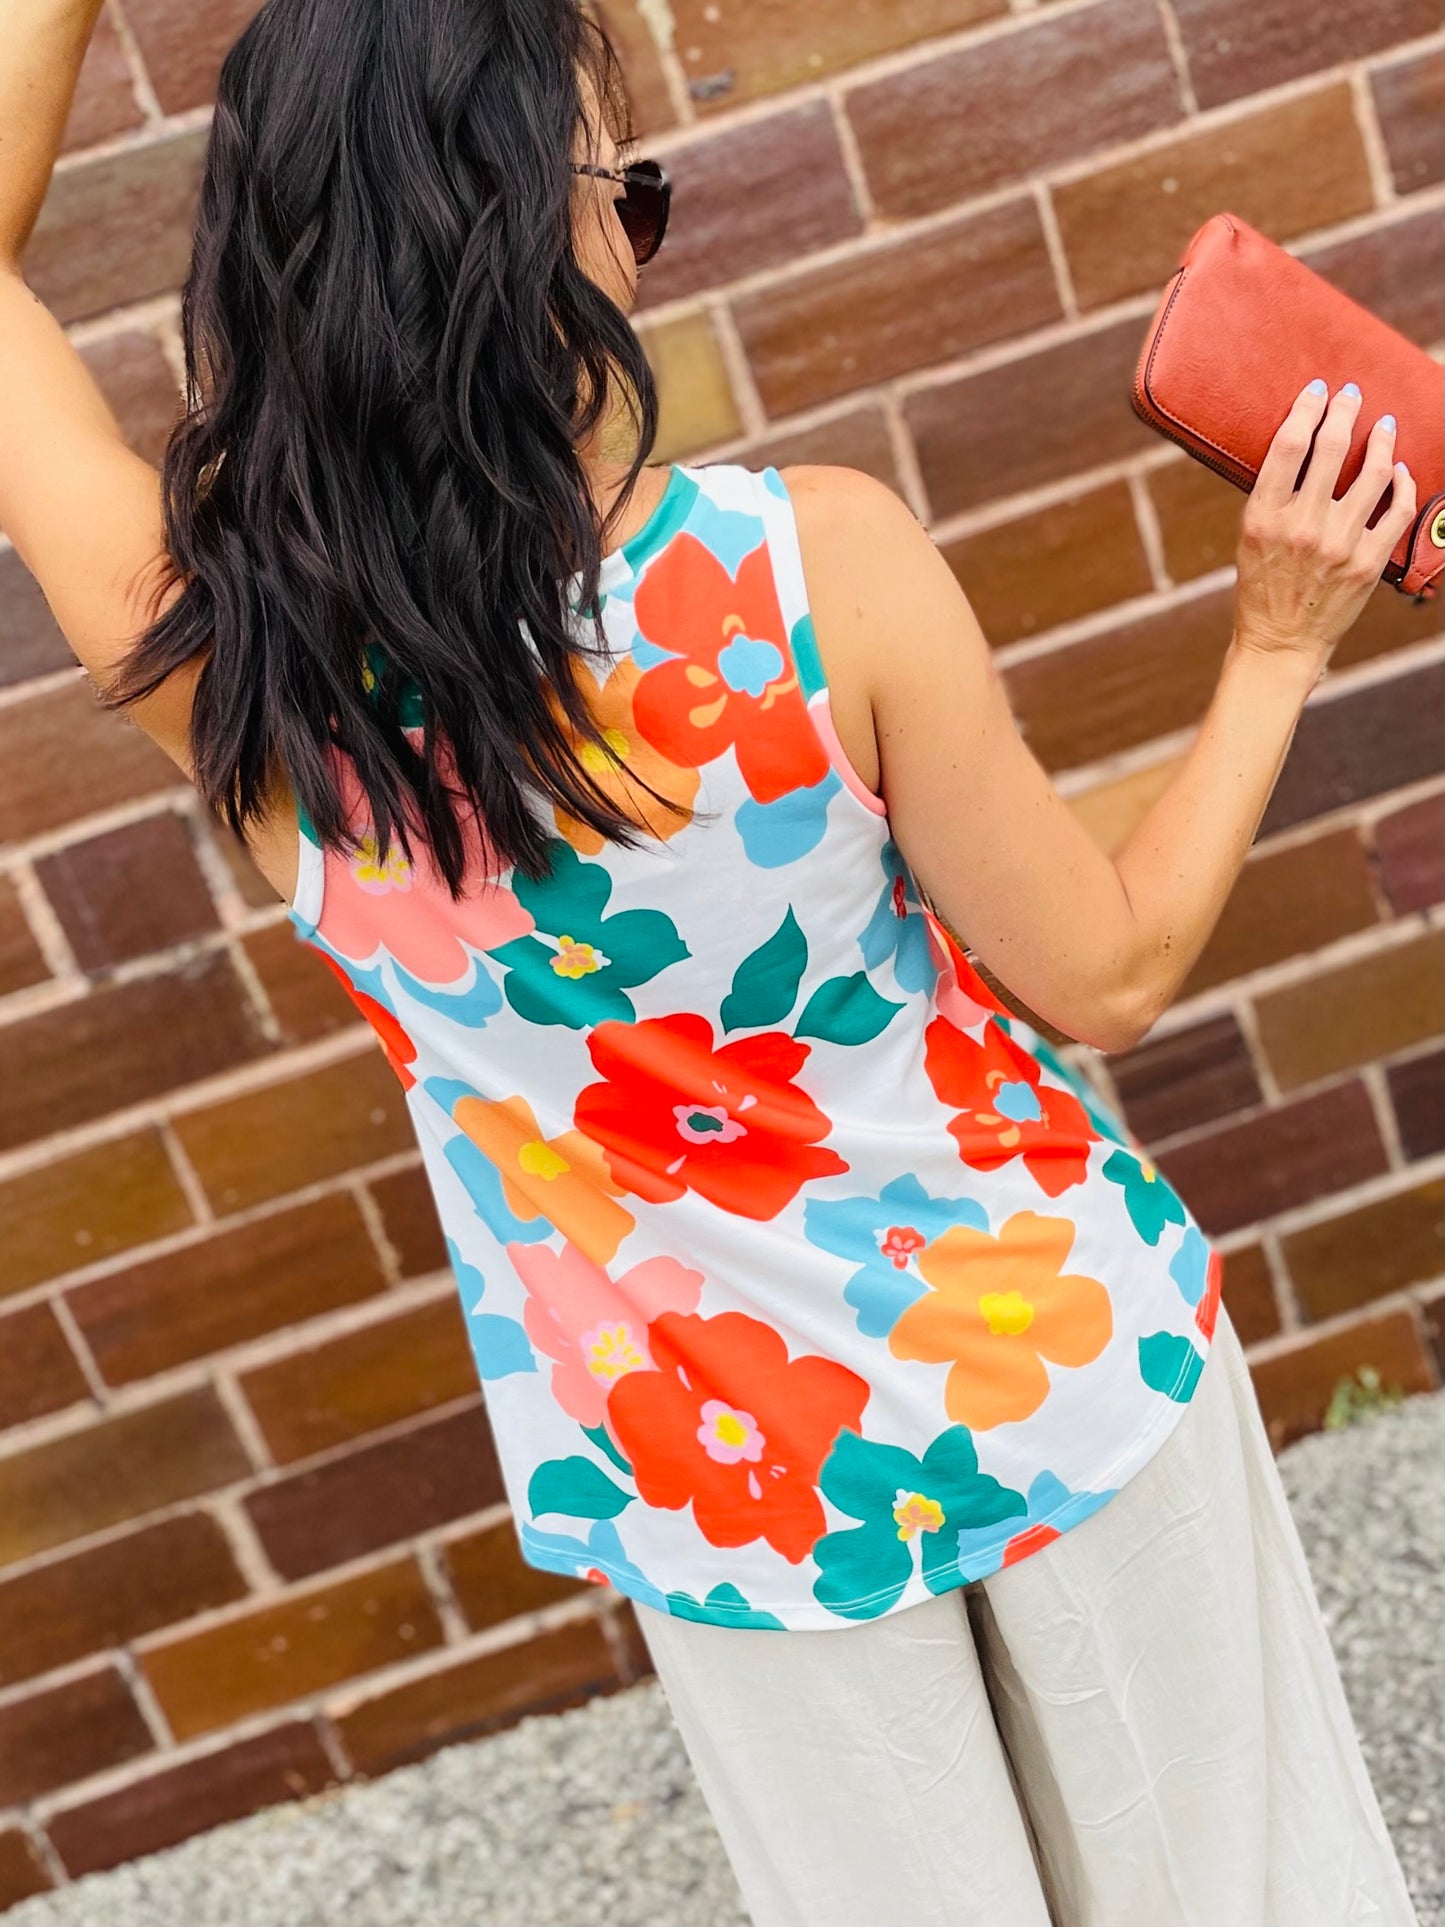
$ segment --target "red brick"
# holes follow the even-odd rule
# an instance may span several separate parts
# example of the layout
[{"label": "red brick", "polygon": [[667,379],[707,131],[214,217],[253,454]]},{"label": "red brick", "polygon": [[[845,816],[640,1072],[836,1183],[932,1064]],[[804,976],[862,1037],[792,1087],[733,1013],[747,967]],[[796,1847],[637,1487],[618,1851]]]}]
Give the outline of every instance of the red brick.
[{"label": "red brick", "polygon": [[206,1386],[90,1424],[0,1458],[0,1565],[17,1561],[241,1479],[250,1472],[250,1464],[213,1390]]},{"label": "red brick", "polygon": [[419,1277],[438,1270],[448,1263],[447,1249],[431,1187],[423,1168],[419,1164],[369,1181],[368,1187],[381,1213],[386,1237],[397,1258],[403,1278]]},{"label": "red brick", "polygon": [[152,1736],[126,1685],[116,1670],[108,1666],[57,1687],[37,1692],[0,1706],[0,1806],[18,1804],[148,1752],[153,1746]]},{"label": "red brick", "polygon": [[1312,817],[1436,774],[1441,767],[1441,738],[1445,725],[1445,675],[1440,664],[1432,663],[1323,701],[1318,694],[1307,704],[1295,731],[1292,746],[1260,827],[1263,837]]},{"label": "red brick", "polygon": [[1110,1058],[1110,1071],[1130,1125],[1143,1142],[1151,1143],[1247,1109],[1264,1100],[1246,1040],[1233,1013],[1225,1012]]},{"label": "red brick", "polygon": [[1441,179],[1445,161],[1439,129],[1445,109],[1445,53],[1436,50],[1376,69],[1371,76],[1376,108],[1390,162],[1395,191],[1404,196]]},{"label": "red brick", "polygon": [[91,1397],[89,1386],[50,1305],[39,1303],[0,1318],[0,1429],[21,1424]]},{"label": "red brick", "polygon": [[1440,1380],[1416,1317],[1404,1308],[1381,1317],[1358,1321],[1326,1335],[1312,1337],[1267,1359],[1252,1362],[1253,1382],[1273,1445],[1277,1451],[1294,1438],[1319,1429],[1338,1385],[1368,1366],[1378,1373],[1383,1384],[1410,1393],[1437,1389]]},{"label": "red brick", "polygon": [[632,1684],[655,1676],[655,1668],[650,1651],[641,1630],[633,1603],[625,1598],[620,1600],[612,1615],[613,1633],[622,1649],[619,1667],[625,1681]]},{"label": "red brick", "polygon": [[1385,891],[1394,910],[1400,914],[1425,908],[1445,899],[1445,812],[1439,792],[1379,819],[1374,826],[1374,841]]},{"label": "red brick", "polygon": [[1101,0],[1099,4],[1061,16],[1027,15],[1014,30],[948,54],[926,58],[846,95],[847,113],[856,131],[870,189],[880,212],[893,217],[917,216],[986,193],[1019,178],[1160,129],[1182,118],[1182,103],[1158,9],[1148,0]]},{"label": "red brick", "polygon": [[0,1093],[0,1148],[11,1148],[66,1127],[94,1120],[117,1108],[141,1102],[256,1058],[268,1049],[231,962],[223,953],[210,953],[172,970],[103,988],[15,1024],[7,1030],[8,1076]]},{"label": "red brick", "polygon": [[97,20],[82,68],[61,144],[63,153],[99,144],[137,127],[143,118],[121,42],[109,13],[102,12]]},{"label": "red brick", "polygon": [[1445,1056],[1437,1049],[1391,1065],[1385,1072],[1403,1149],[1407,1159],[1421,1159],[1445,1149]]},{"label": "red brick", "polygon": [[1282,1238],[1283,1251],[1300,1307],[1311,1319],[1327,1319],[1408,1286],[1437,1278],[1445,1266],[1445,1182],[1435,1180],[1330,1218]]},{"label": "red brick", "polygon": [[182,820],[172,812],[165,811],[98,836],[68,845],[37,863],[36,872],[81,967],[92,972],[181,943],[219,927],[216,909]]},{"label": "red brick", "polygon": [[107,1383],[119,1386],[379,1293],[386,1283],[376,1251],[353,1198],[342,1192],[259,1219],[73,1289],[65,1299]]},{"label": "red brick", "polygon": [[807,428],[783,429],[744,450],[739,458],[754,470],[810,465],[838,466],[856,469],[872,475],[902,493],[895,452],[883,410],[875,403],[868,402]]},{"label": "red brick", "polygon": [[1442,605],[1405,595],[1382,582],[1367,601],[1360,616],[1337,644],[1325,676],[1326,687],[1346,669],[1424,640],[1438,639],[1442,628]]},{"label": "red brick", "polygon": [[181,1230],[193,1220],[158,1131],[148,1129],[42,1165],[0,1185],[0,1298],[137,1244]]},{"label": "red brick", "polygon": [[401,1086],[380,1051],[369,1046],[361,1053],[306,1074],[185,1115],[175,1121],[176,1133],[208,1194],[220,1209],[239,1209],[414,1147],[415,1139]]},{"label": "red brick", "polygon": [[205,1513],[187,1513],[123,1534],[65,1558],[54,1559],[0,1583],[0,1686],[61,1667],[105,1648],[127,1644],[146,1633],[244,1597],[248,1590],[219,1524]]},{"label": "red brick", "polygon": [[72,666],[75,659],[52,616],[37,583],[12,549],[0,549],[0,687],[9,687],[60,668]]},{"label": "red brick", "polygon": [[180,785],[183,780],[177,767],[135,725],[103,709],[86,680],[77,673],[75,680],[0,709],[0,841],[17,841],[62,827],[72,819]]},{"label": "red brick", "polygon": [[287,1046],[308,1042],[363,1022],[355,1004],[315,950],[298,941],[289,920],[247,934],[241,945],[256,971]]},{"label": "red brick", "polygon": [[1445,334],[1445,236],[1437,210],[1411,214],[1340,240],[1300,250],[1300,258],[1328,281],[1412,339],[1430,348]]},{"label": "red brick", "polygon": [[495,1504],[506,1495],[484,1406],[478,1404],[361,1448],[311,1469],[279,1478],[249,1495],[245,1506],[276,1570],[287,1579],[301,1578]]},{"label": "red brick", "polygon": [[1159,1166],[1190,1207],[1207,1235],[1217,1236],[1288,1211],[1379,1174],[1389,1164],[1368,1093],[1357,1079],[1204,1132],[1158,1155]]},{"label": "red brick", "polygon": [[14,885],[8,877],[0,876],[0,997],[44,981],[50,976],[49,967],[30,927]]},{"label": "red brick", "polygon": [[117,1866],[268,1806],[301,1799],[334,1785],[337,1778],[314,1725],[300,1721],[286,1724],[236,1744],[195,1757],[53,1814],[47,1821],[48,1835],[73,1878]]},{"label": "red brick", "polygon": [[323,1452],[367,1433],[477,1393],[478,1377],[455,1289],[443,1298],[269,1363],[245,1375],[240,1382],[277,1464],[285,1464]]},{"label": "red brick", "polygon": [[207,136],[200,130],[171,135],[94,161],[83,161],[56,174],[23,260],[27,282],[60,320],[68,323],[180,288],[189,266],[196,196]]},{"label": "red brick", "polygon": [[1418,1303],[1437,1371],[1445,1375],[1445,1291],[1437,1290],[1432,1294],[1419,1298]]},{"label": "red brick", "polygon": [[1084,765],[1199,721],[1216,687],[1231,632],[1233,597],[1232,588],[1174,603],[1101,633],[1014,664],[1005,670],[1005,682],[1021,729],[1036,756],[1052,771]]},{"label": "red brick", "polygon": [[1126,483],[1117,482],[1061,499],[1048,507],[949,542],[941,551],[967,594],[984,633],[995,646],[1022,639],[1152,590],[1153,580]]},{"label": "red brick", "polygon": [[446,1557],[454,1592],[470,1626],[477,1631],[546,1606],[584,1590],[589,1582],[542,1570],[527,1563],[522,1557],[515,1523],[510,1517],[447,1544]]},{"label": "red brick", "polygon": [[1142,335],[1138,320],[1107,326],[978,372],[918,390],[905,401],[905,416],[916,443],[922,474],[934,516],[940,519],[1005,498],[1099,464],[1121,460],[1156,444],[1156,439],[1128,406],[1127,397]]},{"label": "red brick", "polygon": [[1006,0],[811,0],[807,7],[779,7],[774,0],[673,0],[676,45],[695,101],[703,109],[723,107],[817,79],[895,48],[902,48],[1006,12]]},{"label": "red brick", "polygon": [[8,1909],[22,1900],[52,1889],[54,1883],[30,1836],[17,1827],[0,1830],[0,1912]]},{"label": "red brick", "polygon": [[126,10],[153,86],[165,113],[175,114],[212,102],[223,57],[257,12],[261,0],[209,0],[204,9],[176,5],[173,0],[126,0]]},{"label": "red brick", "polygon": [[1399,942],[1256,999],[1255,1010],[1259,1040],[1281,1089],[1286,1091],[1397,1052],[1445,1031],[1445,932],[1437,931]]},{"label": "red brick", "polygon": [[[1210,126],[1053,189],[1055,211],[1080,306],[1085,310],[1164,283],[1193,234],[1207,218],[1226,207],[1278,241],[1365,212],[1374,203],[1369,169],[1348,86],[1339,84],[1218,126]],[[1297,164],[1303,152],[1313,157],[1309,167]]]},{"label": "red brick", "polygon": [[374,1776],[428,1755],[442,1747],[511,1726],[527,1715],[556,1712],[617,1689],[623,1683],[598,1619],[585,1617],[513,1646],[454,1664],[368,1700],[336,1721],[346,1750],[361,1772]]},{"label": "red brick", "polygon": [[736,302],[737,324],[766,410],[775,418],[1052,321],[1062,312],[1037,210],[1031,198],[1022,198],[918,236],[874,247],[827,266],[814,268]]},{"label": "red brick", "polygon": [[1427,0],[1375,0],[1363,7],[1350,0],[1316,0],[1307,8],[1293,0],[1173,0],[1199,105],[1206,108],[1375,53],[1438,29],[1440,11]]},{"label": "red brick", "polygon": [[1262,1246],[1255,1243],[1233,1250],[1225,1256],[1222,1286],[1223,1301],[1242,1344],[1250,1347],[1280,1330],[1279,1306],[1267,1258]]},{"label": "red brick", "polygon": [[635,0],[607,0],[595,9],[620,60],[634,135],[649,135],[671,126],[677,118],[655,40]]},{"label": "red brick", "polygon": [[147,1650],[141,1666],[176,1738],[182,1741],[244,1719],[410,1657],[442,1643],[443,1631],[416,1560],[407,1559],[234,1616],[197,1632],[179,1635]]},{"label": "red brick", "polygon": [[1181,997],[1192,996],[1207,988],[1326,945],[1375,922],[1379,916],[1367,853],[1355,829],[1346,828],[1279,850],[1264,849],[1253,853],[1240,872],[1205,948],[1181,988]]},{"label": "red brick", "polygon": [[673,185],[673,203],[666,244],[640,280],[641,305],[673,299],[730,282],[760,270],[793,262],[807,253],[860,233],[863,225],[844,166],[838,133],[828,104],[821,101],[672,149],[665,162]]},{"label": "red brick", "polygon": [[117,417],[131,447],[158,468],[182,405],[177,379],[156,336],[136,329],[91,341],[82,351],[83,358]]}]

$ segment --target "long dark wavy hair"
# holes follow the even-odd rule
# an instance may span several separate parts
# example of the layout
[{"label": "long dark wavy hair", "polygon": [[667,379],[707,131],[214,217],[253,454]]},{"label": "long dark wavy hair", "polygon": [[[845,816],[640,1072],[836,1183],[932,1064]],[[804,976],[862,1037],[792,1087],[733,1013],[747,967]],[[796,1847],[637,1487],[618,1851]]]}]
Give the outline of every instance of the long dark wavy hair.
[{"label": "long dark wavy hair", "polygon": [[614,842],[636,841],[636,826],[592,779],[577,752],[602,740],[572,673],[600,641],[595,613],[604,532],[578,450],[623,396],[636,438],[624,501],[655,441],[657,405],[652,377],[626,315],[583,271],[574,248],[571,161],[600,101],[625,134],[625,106],[611,47],[574,0],[267,0],[223,66],[182,313],[187,370],[186,409],[164,456],[164,518],[176,597],[134,646],[108,696],[118,706],[150,695],[178,666],[201,659],[191,726],[196,785],[237,833],[261,817],[280,771],[326,847],[355,847],[327,751],[333,743],[352,759],[382,851],[419,833],[454,895],[465,884],[461,809],[477,812],[495,860],[534,878],[547,873],[552,804]]}]

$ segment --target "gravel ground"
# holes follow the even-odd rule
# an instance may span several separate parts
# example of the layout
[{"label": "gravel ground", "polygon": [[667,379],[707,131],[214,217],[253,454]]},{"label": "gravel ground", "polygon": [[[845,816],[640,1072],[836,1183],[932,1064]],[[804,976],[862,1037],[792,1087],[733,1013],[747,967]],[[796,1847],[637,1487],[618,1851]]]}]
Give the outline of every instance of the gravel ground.
[{"label": "gravel ground", "polygon": [[[13,1927],[675,1927],[747,1927],[747,1919],[657,1686],[651,1684],[439,1754],[424,1764],[296,1806],[277,1808],[13,1910]],[[1425,1927],[1445,1927],[1441,1617],[1445,1588],[1444,1397],[1436,1395],[1291,1447],[1280,1459],[1377,1786]]]}]

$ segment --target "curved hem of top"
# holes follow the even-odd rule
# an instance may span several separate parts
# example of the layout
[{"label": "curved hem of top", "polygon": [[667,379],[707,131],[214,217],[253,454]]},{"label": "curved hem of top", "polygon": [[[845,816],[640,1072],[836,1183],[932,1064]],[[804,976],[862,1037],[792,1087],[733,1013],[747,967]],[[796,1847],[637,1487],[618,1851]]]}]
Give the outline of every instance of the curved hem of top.
[{"label": "curved hem of top", "polygon": [[[726,1627],[733,1630],[786,1632],[842,1630],[855,1625],[876,1623],[894,1610],[908,1610],[907,1606],[886,1607],[881,1612],[858,1615],[856,1610],[894,1590],[890,1588],[857,1597],[839,1608],[808,1606],[804,1619],[799,1617],[800,1606],[754,1601],[733,1614],[710,1611],[698,1601],[698,1609],[682,1613],[664,1612],[622,1582],[622,1575],[602,1559],[594,1559],[589,1568],[607,1575],[617,1592],[666,1618]],[[1178,1376],[1157,1422],[1144,1430],[1101,1476],[1100,1483],[1106,1487],[1116,1479],[1103,1503],[1073,1523],[1079,1526],[1105,1509],[1154,1456],[1193,1404],[1205,1369],[1215,1353],[1212,1333],[1200,1356],[1201,1364],[1190,1398],[1180,1402],[1171,1395],[1183,1382],[1188,1366]],[[1003,1568],[1002,1558],[994,1568],[965,1576],[961,1571],[930,1597],[941,1597],[949,1592],[994,1576]],[[1034,1533],[1048,1527],[1069,1509],[1067,1503],[1021,1529]],[[780,1618],[791,1614],[791,1620],[779,1627],[758,1627],[749,1623],[750,1616],[764,1613]],[[1056,1541],[1050,1540],[1036,1546],[1013,1564],[1021,1565]],[[922,1600],[910,1600],[909,1605],[927,1603]]]}]

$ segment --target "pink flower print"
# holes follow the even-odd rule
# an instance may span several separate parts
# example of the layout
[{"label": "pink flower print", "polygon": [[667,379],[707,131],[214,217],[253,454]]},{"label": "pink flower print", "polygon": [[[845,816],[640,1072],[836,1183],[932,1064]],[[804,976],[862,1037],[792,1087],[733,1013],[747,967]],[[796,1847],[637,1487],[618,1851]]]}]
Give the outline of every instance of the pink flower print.
[{"label": "pink flower print", "polygon": [[669,1257],[645,1260],[614,1279],[569,1241],[559,1252],[542,1245],[510,1245],[507,1251],[529,1295],[522,1323],[537,1350],[553,1361],[552,1394],[562,1409],[589,1430],[605,1423],[607,1396],[616,1383],[633,1371],[655,1369],[646,1334],[649,1323],[665,1311],[692,1312],[698,1304],[704,1276]]},{"label": "pink flower print", "polygon": [[1007,1008],[994,995],[966,957],[961,946],[932,911],[923,906],[930,938],[930,949],[939,970],[934,996],[936,1010],[959,1028],[968,1029],[996,1013],[1009,1015]]},{"label": "pink flower print", "polygon": [[501,872],[489,854],[474,818],[463,817],[462,829],[471,890],[459,901],[454,901],[420,838],[414,836],[412,862],[395,839],[384,862],[379,859],[375,835],[366,820],[366,798],[347,761],[339,756],[333,763],[351,827],[361,840],[349,857],[329,856],[319,933],[340,956],[365,963],[382,947],[409,973],[428,985],[454,984],[471,970],[469,948],[482,952],[531,933],[534,921],[513,894],[495,881]]},{"label": "pink flower print", "polygon": [[[724,1106],[683,1105],[672,1107],[679,1135],[688,1144],[731,1143],[747,1135],[746,1125],[732,1117]],[[742,1101],[742,1108],[757,1100],[748,1095]]]},{"label": "pink flower print", "polygon": [[753,1414],[730,1405],[721,1399],[713,1398],[702,1402],[696,1438],[713,1462],[733,1466],[743,1461],[756,1464],[762,1456],[764,1440]]},{"label": "pink flower print", "polygon": [[906,1270],[911,1256],[924,1247],[927,1241],[919,1231],[912,1227],[891,1226],[879,1238],[879,1251],[899,1271]]}]

